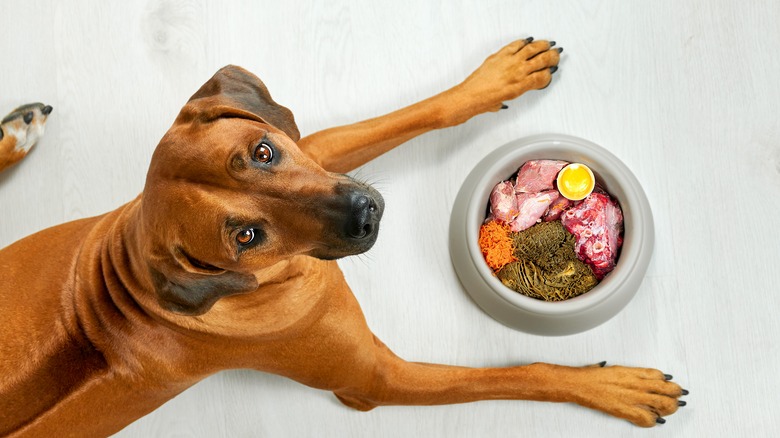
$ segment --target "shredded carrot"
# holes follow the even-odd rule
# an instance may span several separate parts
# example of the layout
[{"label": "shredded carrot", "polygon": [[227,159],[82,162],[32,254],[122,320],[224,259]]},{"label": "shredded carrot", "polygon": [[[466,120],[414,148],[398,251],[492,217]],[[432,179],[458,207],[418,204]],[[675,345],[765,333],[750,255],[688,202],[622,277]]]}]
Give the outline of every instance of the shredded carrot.
[{"label": "shredded carrot", "polygon": [[478,240],[480,248],[489,267],[497,272],[507,264],[517,260],[514,256],[513,241],[510,236],[511,232],[507,224],[502,224],[495,220],[491,220],[481,226]]}]

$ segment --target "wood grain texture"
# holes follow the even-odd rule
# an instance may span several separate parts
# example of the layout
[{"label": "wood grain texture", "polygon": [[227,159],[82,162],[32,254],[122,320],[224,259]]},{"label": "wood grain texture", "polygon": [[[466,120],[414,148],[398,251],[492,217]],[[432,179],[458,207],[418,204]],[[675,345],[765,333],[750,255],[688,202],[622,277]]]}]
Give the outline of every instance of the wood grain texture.
[{"label": "wood grain texture", "polygon": [[[161,0],[148,2],[4,1],[0,22],[3,67],[0,71],[0,112],[34,100],[55,106],[44,138],[24,162],[0,176],[0,247],[49,225],[114,209],[140,192],[152,151],[186,99],[221,65],[239,64],[261,76],[277,101],[292,109],[303,134],[385,113],[429,96],[461,81],[490,53],[508,41],[527,36],[555,39],[566,50],[554,84],[545,91],[527,93],[499,113],[480,116],[465,125],[423,136],[361,168],[358,176],[375,183],[386,196],[387,209],[378,243],[370,253],[340,262],[376,334],[405,359],[475,366],[496,366],[542,361],[581,365],[600,361],[661,368],[690,390],[689,405],[652,432],[575,406],[525,402],[485,402],[443,407],[387,407],[362,414],[344,407],[333,396],[275,376],[238,370],[212,376],[118,434],[122,437],[176,436],[461,437],[486,436],[764,436],[778,425],[771,408],[780,390],[775,364],[780,360],[780,297],[777,286],[780,239],[775,227],[780,213],[780,124],[778,117],[780,59],[772,54],[779,37],[780,3],[768,0],[750,2],[706,1],[611,2],[607,1],[322,2]],[[614,319],[586,333],[560,338],[531,336],[505,328],[482,313],[463,291],[450,264],[447,246],[448,215],[460,184],[479,158],[512,139],[545,132],[558,132],[587,138],[611,150],[634,171],[650,198],[656,222],[657,246],[648,274],[636,298]]]}]

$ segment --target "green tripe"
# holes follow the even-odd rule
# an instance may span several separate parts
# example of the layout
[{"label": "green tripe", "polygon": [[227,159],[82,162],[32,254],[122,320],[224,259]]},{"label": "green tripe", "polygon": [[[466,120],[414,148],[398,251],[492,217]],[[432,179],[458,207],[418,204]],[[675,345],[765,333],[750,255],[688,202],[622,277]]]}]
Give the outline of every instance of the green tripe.
[{"label": "green tripe", "polygon": [[515,249],[514,254],[518,261],[507,264],[497,274],[498,278],[508,287],[526,296],[546,301],[559,301],[572,298],[591,290],[598,282],[591,269],[577,258],[575,251],[575,236],[564,229],[560,221],[542,222],[518,233],[512,233]]}]

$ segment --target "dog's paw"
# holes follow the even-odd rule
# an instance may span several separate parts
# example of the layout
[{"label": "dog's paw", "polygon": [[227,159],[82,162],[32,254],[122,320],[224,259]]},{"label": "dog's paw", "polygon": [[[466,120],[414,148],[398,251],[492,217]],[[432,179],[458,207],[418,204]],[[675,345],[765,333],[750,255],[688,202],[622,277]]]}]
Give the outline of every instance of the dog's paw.
[{"label": "dog's paw", "polygon": [[3,137],[13,137],[16,141],[16,149],[26,152],[30,150],[44,134],[45,130],[45,126],[48,116],[52,111],[53,107],[40,103],[34,103],[21,106],[10,113],[4,118],[0,124],[3,132]]},{"label": "dog's paw", "polygon": [[636,425],[643,427],[650,427],[667,422],[664,417],[676,412],[679,407],[685,406],[686,402],[678,399],[689,393],[672,381],[672,376],[654,369],[613,366],[604,367],[599,364],[595,366],[580,368],[576,393],[573,401],[583,406],[599,410],[611,415],[625,419]]},{"label": "dog's paw", "polygon": [[44,134],[46,121],[53,108],[50,106],[39,103],[34,103],[19,107],[6,116],[0,123],[0,164],[0,170],[21,160]]},{"label": "dog's paw", "polygon": [[459,100],[460,107],[467,111],[454,117],[454,124],[460,123],[478,114],[489,111],[496,111],[506,108],[505,102],[513,99],[530,90],[546,88],[551,82],[559,61],[562,48],[554,47],[556,42],[543,40],[535,41],[531,38],[512,42],[487,58],[482,65],[467,78],[457,89],[460,93]]}]

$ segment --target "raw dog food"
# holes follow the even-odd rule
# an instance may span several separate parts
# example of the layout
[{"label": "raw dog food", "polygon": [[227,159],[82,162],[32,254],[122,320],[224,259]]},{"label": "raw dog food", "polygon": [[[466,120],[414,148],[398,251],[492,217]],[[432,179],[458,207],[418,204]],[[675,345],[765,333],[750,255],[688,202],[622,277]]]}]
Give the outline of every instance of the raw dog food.
[{"label": "raw dog food", "polygon": [[[569,163],[558,160],[530,160],[522,165],[514,178],[498,183],[491,191],[488,216],[480,232],[480,245],[486,258],[490,254],[491,261],[489,265],[505,285],[525,295],[548,301],[559,301],[577,296],[590,290],[614,268],[622,241],[623,216],[618,204],[599,186],[583,201],[569,201],[558,192],[555,183],[558,172]],[[486,242],[502,242],[500,246]]]}]

